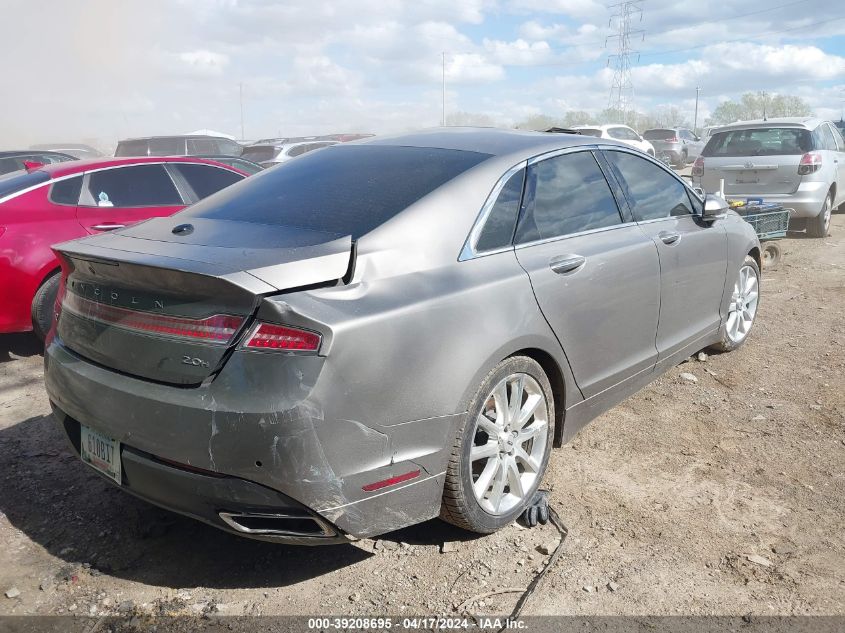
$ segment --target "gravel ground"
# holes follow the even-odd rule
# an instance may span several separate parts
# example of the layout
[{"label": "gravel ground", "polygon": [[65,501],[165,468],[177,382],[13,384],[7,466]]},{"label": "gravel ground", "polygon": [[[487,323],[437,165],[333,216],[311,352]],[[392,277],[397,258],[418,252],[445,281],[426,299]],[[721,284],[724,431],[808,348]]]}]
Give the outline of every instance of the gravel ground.
[{"label": "gravel ground", "polygon": [[[785,252],[780,269],[765,273],[760,313],[749,343],[735,353],[691,359],[590,425],[571,444],[554,452],[546,479],[553,505],[570,532],[560,557],[526,607],[525,614],[726,614],[845,614],[845,336],[845,215],[835,214],[831,237],[816,241],[797,234],[782,242]],[[38,349],[30,336],[0,336],[0,595],[0,614],[179,615],[410,614],[510,613],[520,594],[516,591],[477,596],[507,589],[522,590],[543,567],[559,537],[553,525],[527,529],[514,524],[491,536],[472,535],[436,521],[344,547],[294,548],[244,540],[144,504],[105,483],[69,453],[50,415]]]}]

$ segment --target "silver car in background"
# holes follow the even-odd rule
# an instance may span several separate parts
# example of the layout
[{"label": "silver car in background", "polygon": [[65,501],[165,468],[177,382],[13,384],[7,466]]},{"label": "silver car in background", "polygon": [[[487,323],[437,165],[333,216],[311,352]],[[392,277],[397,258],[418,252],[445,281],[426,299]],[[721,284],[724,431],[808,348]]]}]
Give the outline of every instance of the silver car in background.
[{"label": "silver car in background", "polygon": [[687,128],[677,127],[675,128],[654,128],[645,131],[642,136],[651,143],[657,157],[667,161],[673,166],[682,167],[698,158],[705,144],[703,140]]},{"label": "silver car in background", "polygon": [[312,151],[337,144],[337,141],[317,141],[304,142],[275,142],[255,144],[245,147],[241,157],[256,163],[266,168],[285,162]]},{"label": "silver car in background", "polygon": [[45,353],[45,382],[56,419],[80,457],[110,482],[137,496],[236,534],[286,543],[324,544],[371,536],[438,517],[464,528],[485,534],[509,524],[526,509],[543,478],[552,448],[568,441],[587,423],[704,346],[732,351],[748,338],[760,297],[760,246],[752,227],[714,197],[702,198],[665,164],[623,144],[587,136],[464,128],[450,128],[339,145],[316,151],[245,179],[178,214],[55,247],[63,261],[63,295]]},{"label": "silver car in background", "polygon": [[790,117],[741,122],[723,126],[714,131],[692,170],[693,183],[707,192],[720,192],[720,185],[725,196],[734,198],[761,198],[765,201],[777,203],[794,210],[789,228],[800,230],[806,228],[809,236],[825,237],[829,230],[832,209],[845,202],[845,141],[837,128],[831,122],[813,118]]}]

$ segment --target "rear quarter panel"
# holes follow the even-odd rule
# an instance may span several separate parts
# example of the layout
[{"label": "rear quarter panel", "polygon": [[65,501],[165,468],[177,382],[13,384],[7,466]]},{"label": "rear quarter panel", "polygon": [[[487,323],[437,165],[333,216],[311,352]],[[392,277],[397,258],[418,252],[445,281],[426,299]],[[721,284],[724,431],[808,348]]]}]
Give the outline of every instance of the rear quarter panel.
[{"label": "rear quarter panel", "polygon": [[48,275],[59,269],[59,263],[51,249],[52,244],[85,236],[85,232],[76,220],[75,207],[51,204],[47,197],[50,186],[46,185],[0,204],[0,225],[6,229],[0,239],[0,285],[4,290],[4,299],[0,304],[0,332],[28,331],[32,329],[30,309],[35,292]]}]

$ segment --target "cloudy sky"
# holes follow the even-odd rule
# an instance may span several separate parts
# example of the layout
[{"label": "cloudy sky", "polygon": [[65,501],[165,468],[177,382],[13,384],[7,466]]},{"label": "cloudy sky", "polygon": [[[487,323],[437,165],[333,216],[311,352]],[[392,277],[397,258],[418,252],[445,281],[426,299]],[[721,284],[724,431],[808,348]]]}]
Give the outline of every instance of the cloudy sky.
[{"label": "cloudy sky", "polygon": [[[91,140],[107,148],[119,138],[209,128],[240,136],[239,90],[242,84],[246,138],[346,131],[390,132],[437,125],[441,116],[442,52],[446,52],[447,111],[482,113],[506,125],[539,113],[560,116],[569,109],[599,110],[607,106],[612,74],[606,59],[612,51],[609,0],[119,0],[47,1],[1,0],[0,45],[3,49],[5,98],[0,101],[0,146],[8,148],[39,142]],[[645,35],[631,42],[641,53],[632,60],[635,108],[647,111],[674,105],[692,115],[696,85],[701,87],[700,121],[723,100],[753,90],[799,94],[822,116],[839,119],[845,100],[845,5],[821,0],[644,0],[641,23]]]}]

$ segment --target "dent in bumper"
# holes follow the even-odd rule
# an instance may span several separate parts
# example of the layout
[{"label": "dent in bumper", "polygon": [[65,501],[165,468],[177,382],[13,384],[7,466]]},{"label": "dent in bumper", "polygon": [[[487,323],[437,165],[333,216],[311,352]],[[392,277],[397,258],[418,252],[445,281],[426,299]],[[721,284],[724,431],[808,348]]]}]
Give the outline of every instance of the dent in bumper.
[{"label": "dent in bumper", "polygon": [[[370,425],[343,415],[346,383],[334,377],[324,358],[313,356],[287,356],[235,353],[215,380],[196,388],[177,388],[122,375],[83,360],[54,340],[45,351],[45,383],[52,402],[63,412],[82,423],[91,426],[133,448],[178,463],[247,480],[278,491],[319,514],[346,533],[357,537],[372,536],[432,518],[439,515],[443,478],[453,434],[462,418],[460,414],[388,425]],[[421,471],[421,477],[389,491],[366,493],[362,486],[416,469]]]}]

